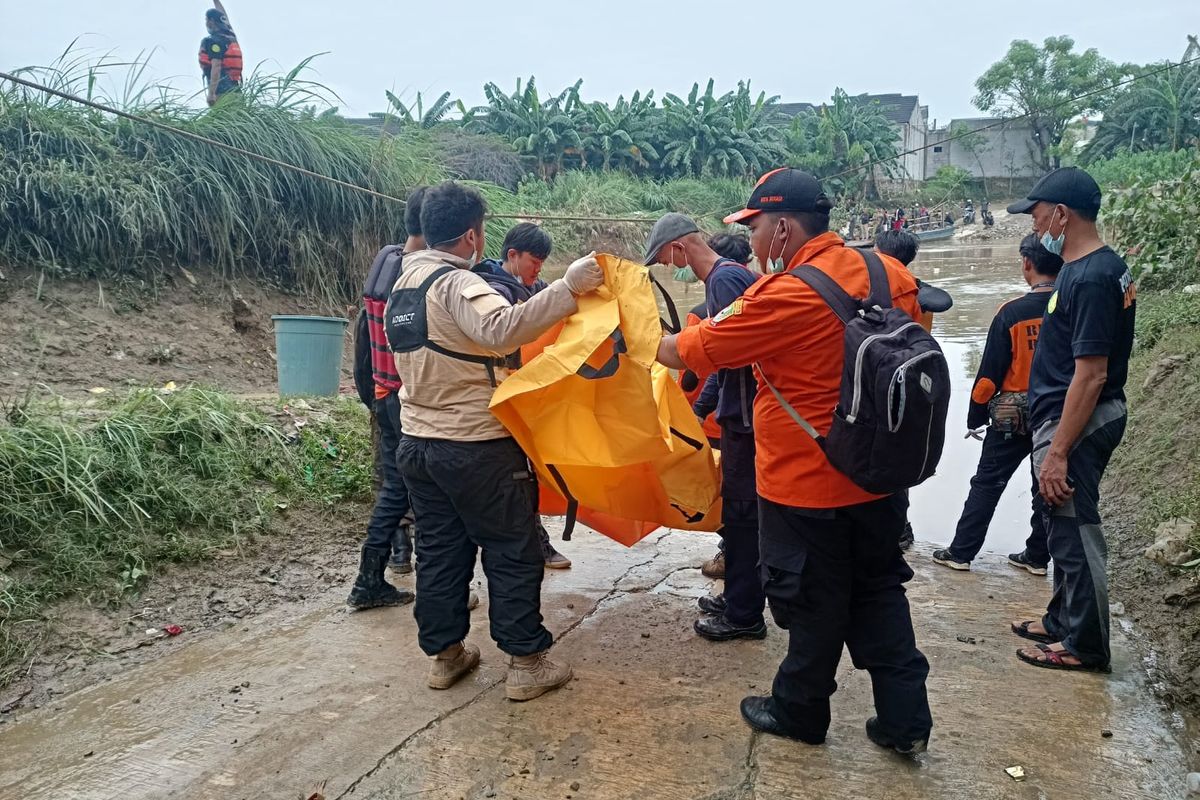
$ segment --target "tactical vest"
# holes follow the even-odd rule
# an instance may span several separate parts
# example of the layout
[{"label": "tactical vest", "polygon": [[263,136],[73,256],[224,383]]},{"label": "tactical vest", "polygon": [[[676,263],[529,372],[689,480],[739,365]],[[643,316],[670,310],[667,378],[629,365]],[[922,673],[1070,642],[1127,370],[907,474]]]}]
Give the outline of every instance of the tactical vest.
[{"label": "tactical vest", "polygon": [[454,271],[453,266],[445,266],[436,270],[417,287],[396,289],[388,301],[384,316],[384,325],[387,341],[393,353],[409,353],[424,348],[439,354],[459,360],[482,365],[487,371],[492,387],[498,386],[495,369],[506,366],[506,358],[454,352],[431,340],[428,331],[427,295],[429,290],[438,279]]}]

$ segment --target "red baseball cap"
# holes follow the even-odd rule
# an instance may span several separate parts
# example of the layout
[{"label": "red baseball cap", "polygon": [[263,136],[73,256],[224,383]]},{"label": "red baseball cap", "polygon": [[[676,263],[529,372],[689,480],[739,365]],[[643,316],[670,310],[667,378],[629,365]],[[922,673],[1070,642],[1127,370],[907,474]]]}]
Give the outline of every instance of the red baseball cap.
[{"label": "red baseball cap", "polygon": [[832,201],[825,195],[818,180],[810,174],[791,168],[780,168],[767,173],[759,179],[744,209],[725,217],[723,221],[727,224],[740,223],[760,213],[787,212],[811,212],[828,213],[833,207]]}]

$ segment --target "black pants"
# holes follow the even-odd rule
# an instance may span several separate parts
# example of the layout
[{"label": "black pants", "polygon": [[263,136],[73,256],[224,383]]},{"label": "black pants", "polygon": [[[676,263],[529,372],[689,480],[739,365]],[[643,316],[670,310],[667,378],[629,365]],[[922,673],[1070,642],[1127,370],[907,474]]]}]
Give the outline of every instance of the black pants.
[{"label": "black pants", "polygon": [[382,473],[382,480],[377,490],[375,503],[368,525],[367,546],[391,553],[393,536],[410,510],[409,495],[399,468],[398,453],[401,435],[400,404],[397,393],[391,392],[384,397],[375,400],[375,416],[379,432],[377,462]]},{"label": "black pants", "polygon": [[400,446],[401,464],[418,525],[415,617],[418,625],[418,643],[425,653],[433,656],[465,638],[469,629],[468,595],[477,549],[482,551],[482,565],[488,580],[491,635],[501,650],[510,655],[524,657],[549,648],[553,639],[542,623],[539,594],[545,565],[538,535],[536,506],[537,484],[526,457],[512,438],[468,443],[404,436]]},{"label": "black pants", "polygon": [[[1083,663],[1094,666],[1109,665],[1111,656],[1109,637],[1110,624],[1106,566],[1107,552],[1099,511],[1099,486],[1110,457],[1122,438],[1127,420],[1124,401],[1114,400],[1099,405],[1068,458],[1068,479],[1074,490],[1071,499],[1059,508],[1047,509],[1048,544],[1054,563],[1054,592],[1043,619],[1045,630]],[[1039,470],[1057,427],[1056,420],[1037,430],[1034,436],[1034,464]]]},{"label": "black pants", "polygon": [[[1033,438],[1029,435],[1012,435],[1008,437],[995,431],[989,427],[985,435],[980,460],[952,543],[949,548],[951,554],[957,561],[970,562],[977,556],[982,547],[997,505],[1010,479],[1021,464],[1031,455]],[[1024,547],[1031,561],[1045,566],[1049,561],[1047,534],[1037,479],[1031,464],[1032,490],[1032,515],[1030,521],[1031,531]]]},{"label": "black pants", "polygon": [[759,567],[758,513],[755,474],[755,445],[753,432],[743,433],[723,428],[721,446],[722,492],[722,538],[725,556],[725,578],[726,620],[737,625],[755,625],[763,620],[765,599]]},{"label": "black pants", "polygon": [[822,739],[830,723],[830,698],[836,690],[836,671],[845,644],[855,667],[870,672],[877,716],[885,733],[904,741],[928,737],[932,724],[925,685],[929,664],[917,647],[903,584],[914,576],[896,545],[904,523],[904,505],[897,495],[868,503],[835,509],[813,510],[789,507],[760,498],[759,512],[764,585],[776,623],[789,631],[789,648],[772,685],[776,714],[783,724],[807,738]]}]

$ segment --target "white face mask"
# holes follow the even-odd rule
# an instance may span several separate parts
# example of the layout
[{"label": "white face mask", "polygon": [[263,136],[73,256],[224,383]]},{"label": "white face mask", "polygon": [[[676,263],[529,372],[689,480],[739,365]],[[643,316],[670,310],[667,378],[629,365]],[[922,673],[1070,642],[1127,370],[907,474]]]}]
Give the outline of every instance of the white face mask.
[{"label": "white face mask", "polygon": [[1061,256],[1062,250],[1065,243],[1065,230],[1067,222],[1064,216],[1062,228],[1057,238],[1051,234],[1050,230],[1053,226],[1053,215],[1041,239],[1041,243],[1044,248],[1052,254]]},{"label": "white face mask", "polygon": [[669,264],[674,270],[673,278],[677,281],[685,283],[693,283],[699,280],[694,270],[688,262],[686,258],[686,250],[684,253],[684,265],[677,265],[675,262],[675,247],[672,245]]},{"label": "white face mask", "polygon": [[786,228],[785,231],[785,237],[778,257],[772,257],[774,244],[778,235],[779,228],[778,224],[773,232],[768,249],[766,267],[769,273],[776,274],[784,272],[787,268],[783,258],[783,252],[786,247]]}]

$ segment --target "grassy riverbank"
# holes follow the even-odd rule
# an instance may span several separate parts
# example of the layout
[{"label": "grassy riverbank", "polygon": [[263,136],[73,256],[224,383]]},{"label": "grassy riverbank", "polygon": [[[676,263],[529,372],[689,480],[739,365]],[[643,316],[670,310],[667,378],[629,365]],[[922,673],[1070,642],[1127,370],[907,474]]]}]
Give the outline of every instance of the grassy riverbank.
[{"label": "grassy riverbank", "polygon": [[[1128,390],[1130,413],[1128,429],[1106,473],[1103,506],[1110,549],[1109,564],[1113,599],[1122,602],[1148,647],[1158,655],[1154,660],[1172,697],[1200,709],[1200,569],[1163,566],[1145,557],[1145,549],[1155,541],[1157,527],[1170,520],[1184,518],[1200,522],[1200,295],[1149,291],[1139,296],[1138,347],[1131,364]],[[1200,525],[1190,541],[1194,556],[1200,557]]]},{"label": "grassy riverbank", "polygon": [[306,405],[258,408],[213,391],[189,389],[172,393],[144,390],[82,408],[47,399],[10,405],[0,427],[0,564],[0,687],[13,677],[44,630],[42,614],[49,605],[68,596],[84,596],[99,604],[137,592],[162,565],[175,562],[195,562],[270,534],[274,516],[290,506],[321,506],[371,496],[370,438],[364,409],[354,400],[331,401],[317,410]]}]

